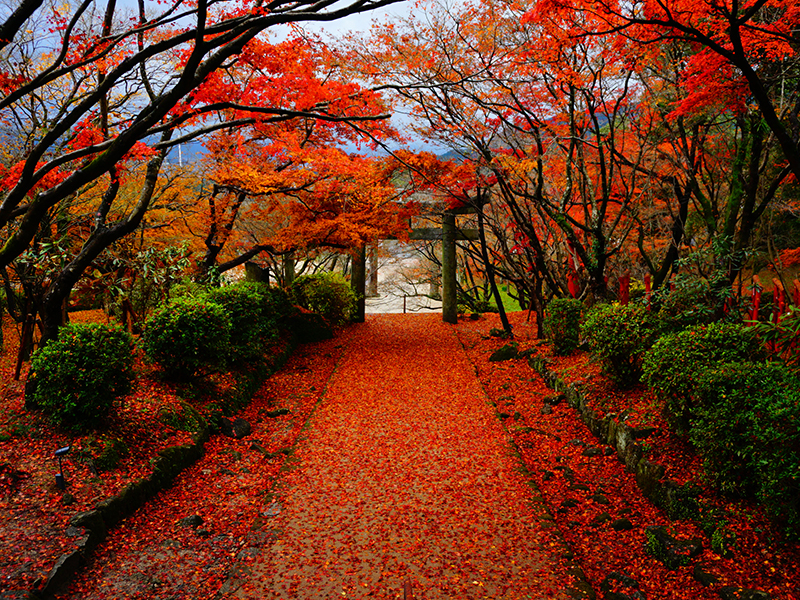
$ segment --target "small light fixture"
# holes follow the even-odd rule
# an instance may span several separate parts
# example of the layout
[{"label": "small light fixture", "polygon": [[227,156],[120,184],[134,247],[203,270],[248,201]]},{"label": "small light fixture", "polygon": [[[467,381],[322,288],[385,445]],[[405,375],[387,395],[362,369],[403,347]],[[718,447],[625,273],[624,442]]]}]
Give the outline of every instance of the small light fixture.
[{"label": "small light fixture", "polygon": [[67,454],[70,450],[72,446],[66,446],[56,450],[55,455],[59,460],[59,472],[55,476],[57,486],[63,491],[66,487],[66,481],[63,472],[62,457]]}]

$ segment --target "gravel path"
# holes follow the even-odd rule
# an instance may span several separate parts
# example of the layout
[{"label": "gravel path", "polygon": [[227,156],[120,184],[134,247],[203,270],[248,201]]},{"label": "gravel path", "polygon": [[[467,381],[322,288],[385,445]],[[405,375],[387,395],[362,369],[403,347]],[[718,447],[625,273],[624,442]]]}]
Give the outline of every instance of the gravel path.
[{"label": "gravel path", "polygon": [[240,598],[401,598],[405,579],[411,580],[416,600],[468,598],[515,599],[565,598],[565,569],[557,557],[561,549],[547,526],[551,524],[521,472],[501,427],[454,333],[435,316],[381,315],[358,327],[297,451],[293,468],[284,474],[275,490],[274,503],[249,538],[249,551],[241,554],[235,573],[223,588],[223,595]]}]

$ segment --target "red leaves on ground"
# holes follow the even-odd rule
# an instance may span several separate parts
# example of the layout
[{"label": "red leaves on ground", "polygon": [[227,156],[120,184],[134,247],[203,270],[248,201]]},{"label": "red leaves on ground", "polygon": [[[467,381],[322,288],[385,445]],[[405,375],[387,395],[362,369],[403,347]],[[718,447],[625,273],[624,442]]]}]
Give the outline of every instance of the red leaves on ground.
[{"label": "red leaves on ground", "polygon": [[410,577],[417,598],[560,598],[569,579],[559,557],[563,549],[541,518],[541,511],[510,454],[506,439],[459,344],[439,316],[381,315],[359,326],[297,453],[298,465],[283,478],[274,498],[281,510],[249,535],[254,557],[237,586],[238,597],[263,598],[398,597],[405,577]]},{"label": "red leaves on ground", "polygon": [[[696,561],[720,581],[707,589],[694,580],[692,566],[669,571],[645,552],[645,526],[665,525],[679,540],[705,536],[692,521],[669,521],[665,514],[644,498],[631,473],[627,473],[615,454],[584,457],[584,448],[603,446],[579,419],[578,413],[564,402],[552,407],[552,414],[542,414],[543,398],[553,394],[525,361],[488,362],[489,355],[506,342],[483,337],[485,332],[499,324],[492,318],[466,322],[457,325],[459,335],[491,400],[496,403],[498,412],[511,416],[505,420],[506,428],[519,449],[521,457],[554,514],[560,529],[596,591],[607,574],[617,570],[634,578],[648,599],[717,598],[719,589],[728,586],[760,589],[784,600],[798,599],[800,551],[797,544],[783,545],[777,542],[762,514],[752,505],[721,500],[705,487],[700,498],[724,507],[727,524],[737,534],[737,547],[733,558],[724,558],[712,552],[706,539],[704,553]],[[626,413],[629,424],[655,427],[657,432],[647,439],[651,460],[666,466],[666,477],[682,484],[689,481],[703,488],[700,461],[686,442],[668,431],[655,400],[641,387],[621,393],[599,373],[599,367],[584,353],[564,358],[552,357],[544,346],[538,352],[547,354],[553,370],[569,383],[583,381],[589,404],[599,416]],[[517,342],[522,350],[535,345],[535,324],[525,322],[525,313],[512,313],[511,318]],[[632,530],[615,531],[610,523],[625,517],[635,526]]]}]

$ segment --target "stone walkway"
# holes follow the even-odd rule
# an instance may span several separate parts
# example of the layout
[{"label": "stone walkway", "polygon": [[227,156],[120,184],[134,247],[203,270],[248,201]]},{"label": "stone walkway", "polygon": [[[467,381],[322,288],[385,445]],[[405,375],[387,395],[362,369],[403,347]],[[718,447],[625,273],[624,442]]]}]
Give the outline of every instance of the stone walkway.
[{"label": "stone walkway", "polygon": [[520,471],[501,427],[455,335],[435,314],[412,316],[392,315],[370,316],[355,332],[297,451],[294,467],[283,475],[258,529],[251,532],[250,550],[241,556],[236,575],[224,588],[227,597],[260,599],[403,598],[403,581],[410,579],[416,600],[493,599],[565,599],[566,571],[557,556],[562,549],[548,526],[552,524]]}]

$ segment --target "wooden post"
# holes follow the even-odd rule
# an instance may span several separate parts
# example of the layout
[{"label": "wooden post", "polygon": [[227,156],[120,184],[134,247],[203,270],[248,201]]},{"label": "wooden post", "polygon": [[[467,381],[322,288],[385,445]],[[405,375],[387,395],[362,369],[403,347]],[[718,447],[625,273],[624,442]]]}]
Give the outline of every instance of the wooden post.
[{"label": "wooden post", "polygon": [[448,211],[443,214],[442,221],[442,318],[444,322],[453,324],[457,323],[457,297],[456,274],[456,222],[454,213]]},{"label": "wooden post", "polygon": [[292,284],[294,280],[295,276],[295,265],[294,254],[290,252],[283,255],[284,286],[284,287],[289,288]]},{"label": "wooden post", "polygon": [[619,298],[620,304],[625,305],[629,304],[630,292],[630,273],[625,273],[619,280],[620,289],[619,294]]},{"label": "wooden post", "polygon": [[367,260],[368,266],[366,288],[367,297],[377,297],[379,292],[378,287],[378,271],[379,267],[378,262],[378,248],[376,244],[374,244],[369,247],[367,254]]},{"label": "wooden post", "polygon": [[777,278],[773,278],[773,307],[774,323],[777,324],[780,320],[785,310],[786,300],[784,288],[782,284]]},{"label": "wooden post", "polygon": [[354,316],[354,322],[363,323],[365,319],[366,272],[366,247],[362,245],[361,247],[357,248],[353,257],[351,280],[351,288],[356,295],[357,301],[356,313]]},{"label": "wooden post", "polygon": [[751,311],[750,320],[757,321],[758,319],[762,288],[758,276],[754,275],[752,279]]}]

